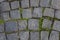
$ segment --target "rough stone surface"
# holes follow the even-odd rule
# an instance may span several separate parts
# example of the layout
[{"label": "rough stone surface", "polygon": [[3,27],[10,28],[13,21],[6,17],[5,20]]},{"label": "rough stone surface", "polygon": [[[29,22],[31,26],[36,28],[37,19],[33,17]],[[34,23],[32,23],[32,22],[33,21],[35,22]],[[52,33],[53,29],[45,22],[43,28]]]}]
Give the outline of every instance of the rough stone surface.
[{"label": "rough stone surface", "polygon": [[22,16],[24,18],[32,18],[32,14],[31,9],[23,9]]},{"label": "rough stone surface", "polygon": [[10,12],[11,18],[14,19],[20,19],[21,17],[20,18],[20,14],[19,10],[13,10],[11,11]]},{"label": "rough stone surface", "polygon": [[1,11],[6,11],[10,10],[9,2],[2,2],[1,5]]},{"label": "rough stone surface", "polygon": [[0,2],[6,1],[4,0],[0,0]]},{"label": "rough stone surface", "polygon": [[55,13],[55,18],[56,18],[60,19],[60,10],[57,10]]},{"label": "rough stone surface", "polygon": [[60,21],[55,21],[53,27],[54,30],[60,31]]},{"label": "rough stone surface", "polygon": [[39,6],[39,0],[30,0],[30,3],[32,7]]},{"label": "rough stone surface", "polygon": [[41,31],[41,40],[48,40],[49,32],[47,31]]},{"label": "rough stone surface", "polygon": [[30,40],[39,40],[39,32],[30,32]]},{"label": "rough stone surface", "polygon": [[11,2],[11,8],[14,9],[19,8],[19,1],[15,1]]},{"label": "rough stone surface", "polygon": [[43,15],[44,16],[54,17],[54,9],[46,8]]},{"label": "rough stone surface", "polygon": [[9,12],[6,12],[2,13],[2,16],[5,21],[6,21],[10,19],[9,14]]},{"label": "rough stone surface", "polygon": [[33,30],[38,30],[39,24],[38,20],[36,19],[30,19],[28,22],[28,29]]},{"label": "rough stone surface", "polygon": [[20,20],[18,21],[19,27],[18,25],[19,30],[23,30],[26,29],[27,25],[27,21],[25,20]]},{"label": "rough stone surface", "polygon": [[60,0],[52,0],[51,5],[52,8],[56,9],[60,9]]},{"label": "rough stone surface", "polygon": [[5,33],[0,33],[0,40],[6,40],[6,38]]},{"label": "rough stone surface", "polygon": [[11,34],[7,34],[7,40],[18,40],[18,34],[17,33],[13,33]]},{"label": "rough stone surface", "polygon": [[18,23],[14,21],[10,21],[5,23],[6,27],[6,32],[11,32],[19,30],[18,29],[17,24]]},{"label": "rough stone surface", "polygon": [[34,8],[33,12],[32,16],[33,14],[33,17],[37,18],[38,17],[42,17],[42,8]]},{"label": "rough stone surface", "polygon": [[29,38],[29,32],[27,31],[23,31],[19,33],[20,39],[21,40],[28,40]]},{"label": "rough stone surface", "polygon": [[0,32],[3,32],[4,30],[4,24],[0,24]]},{"label": "rough stone surface", "polygon": [[22,8],[30,7],[29,6],[29,0],[22,0],[21,3]]},{"label": "rough stone surface", "polygon": [[53,31],[52,31],[50,35],[50,36],[49,40],[59,40],[59,32]]},{"label": "rough stone surface", "polygon": [[46,19],[44,19],[43,21],[42,28],[49,28],[50,30],[52,22],[53,21]]},{"label": "rough stone surface", "polygon": [[40,0],[40,6],[43,7],[49,7],[50,5],[49,4],[50,0]]}]

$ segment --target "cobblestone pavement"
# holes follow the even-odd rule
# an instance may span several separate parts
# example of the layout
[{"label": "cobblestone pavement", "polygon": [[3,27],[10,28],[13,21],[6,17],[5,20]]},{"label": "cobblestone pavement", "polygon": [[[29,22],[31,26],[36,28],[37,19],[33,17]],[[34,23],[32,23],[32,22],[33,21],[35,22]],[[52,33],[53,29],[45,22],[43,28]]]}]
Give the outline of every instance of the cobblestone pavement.
[{"label": "cobblestone pavement", "polygon": [[0,0],[0,40],[60,40],[60,0]]}]

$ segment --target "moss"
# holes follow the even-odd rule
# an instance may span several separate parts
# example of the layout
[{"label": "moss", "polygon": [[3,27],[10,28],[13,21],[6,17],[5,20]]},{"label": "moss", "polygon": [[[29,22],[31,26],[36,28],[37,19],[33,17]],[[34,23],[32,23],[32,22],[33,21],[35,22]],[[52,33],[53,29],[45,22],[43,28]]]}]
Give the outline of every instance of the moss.
[{"label": "moss", "polygon": [[0,24],[3,24],[4,22],[4,20],[0,19]]},{"label": "moss", "polygon": [[22,8],[19,8],[19,11],[22,15],[23,9]]}]

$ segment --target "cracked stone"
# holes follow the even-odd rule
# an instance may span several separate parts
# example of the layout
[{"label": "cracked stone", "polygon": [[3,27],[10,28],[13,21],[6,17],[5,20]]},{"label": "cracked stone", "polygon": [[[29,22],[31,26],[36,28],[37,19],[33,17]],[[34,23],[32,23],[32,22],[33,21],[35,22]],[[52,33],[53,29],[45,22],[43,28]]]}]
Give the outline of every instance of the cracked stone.
[{"label": "cracked stone", "polygon": [[29,32],[27,31],[23,31],[19,33],[20,39],[21,40],[28,40],[29,38]]},{"label": "cracked stone", "polygon": [[33,40],[39,40],[39,32],[30,32],[30,39]]},{"label": "cracked stone", "polygon": [[49,32],[47,31],[41,31],[41,40],[48,40]]},{"label": "cracked stone", "polygon": [[9,21],[5,23],[6,27],[6,32],[10,32],[17,31],[18,30],[17,23],[18,22],[13,21]]},{"label": "cracked stone", "polygon": [[39,21],[36,19],[29,19],[28,22],[28,29],[33,30],[38,30],[39,25]]},{"label": "cracked stone", "polygon": [[23,9],[22,16],[24,18],[32,18],[32,13],[31,9]]},{"label": "cracked stone", "polygon": [[59,31],[60,31],[60,21],[54,21],[53,29]]},{"label": "cracked stone", "polygon": [[49,28],[50,30],[52,22],[53,21],[46,19],[44,19],[43,21],[42,28]]},{"label": "cracked stone", "polygon": [[59,40],[59,32],[55,31],[52,31],[50,35],[50,36],[49,40]]},{"label": "cracked stone", "polygon": [[39,0],[30,0],[30,3],[32,7],[39,6]]},{"label": "cracked stone", "polygon": [[13,33],[11,34],[7,34],[7,40],[18,40],[18,34],[17,33]]},{"label": "cracked stone", "polygon": [[55,17],[54,16],[54,10],[49,8],[46,8],[43,14],[43,16]]},{"label": "cracked stone", "polygon": [[19,8],[19,1],[15,1],[11,2],[11,8],[14,9]]},{"label": "cracked stone", "polygon": [[23,30],[26,29],[27,25],[27,21],[25,20],[20,20],[18,21],[19,27],[18,25],[19,30]]},{"label": "cracked stone", "polygon": [[42,17],[42,8],[34,8],[32,16],[35,17]]},{"label": "cracked stone", "polygon": [[11,10],[10,13],[12,19],[20,19],[21,18],[20,15],[21,17],[19,10]]},{"label": "cracked stone", "polygon": [[29,0],[22,0],[21,3],[22,8],[30,7],[29,6]]}]

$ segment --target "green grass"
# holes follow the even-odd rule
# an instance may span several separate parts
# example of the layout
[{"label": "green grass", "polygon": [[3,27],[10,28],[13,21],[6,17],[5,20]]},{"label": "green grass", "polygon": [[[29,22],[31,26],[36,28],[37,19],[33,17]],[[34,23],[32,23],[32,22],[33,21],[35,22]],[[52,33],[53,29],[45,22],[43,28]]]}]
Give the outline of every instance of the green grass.
[{"label": "green grass", "polygon": [[0,24],[3,24],[4,22],[4,20],[0,19]]}]

